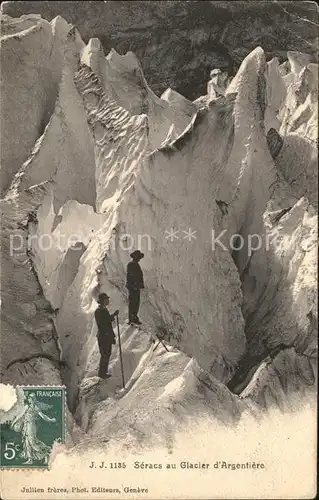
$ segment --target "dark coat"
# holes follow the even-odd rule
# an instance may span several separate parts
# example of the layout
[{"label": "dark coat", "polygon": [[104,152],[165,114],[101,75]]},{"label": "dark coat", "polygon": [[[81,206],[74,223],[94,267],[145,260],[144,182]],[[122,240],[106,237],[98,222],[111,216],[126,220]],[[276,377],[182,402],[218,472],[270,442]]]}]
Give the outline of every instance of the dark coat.
[{"label": "dark coat", "polygon": [[143,272],[138,262],[137,262],[132,261],[128,263],[127,268],[127,278],[126,287],[130,290],[139,290],[143,288],[144,288]]},{"label": "dark coat", "polygon": [[114,320],[115,316],[110,314],[107,308],[99,306],[96,310],[95,313],[95,319],[97,324],[98,330],[98,335],[102,335],[109,339],[111,343],[115,340],[115,335],[113,330],[112,321]]}]

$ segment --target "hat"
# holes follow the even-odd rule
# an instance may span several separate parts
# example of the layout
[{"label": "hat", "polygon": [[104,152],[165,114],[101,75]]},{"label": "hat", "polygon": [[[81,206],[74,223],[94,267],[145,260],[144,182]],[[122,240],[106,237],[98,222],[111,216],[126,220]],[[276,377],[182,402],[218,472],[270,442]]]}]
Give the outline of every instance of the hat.
[{"label": "hat", "polygon": [[144,256],[145,255],[141,252],[139,251],[141,250],[136,250],[130,254],[131,259],[132,258],[136,257],[143,258]]},{"label": "hat", "polygon": [[100,305],[102,303],[103,299],[107,299],[111,298],[105,293],[102,293],[100,294],[99,295],[97,301]]},{"label": "hat", "polygon": [[214,75],[222,73],[221,70],[216,68],[216,69],[211,70],[210,74],[210,78],[211,77]]}]

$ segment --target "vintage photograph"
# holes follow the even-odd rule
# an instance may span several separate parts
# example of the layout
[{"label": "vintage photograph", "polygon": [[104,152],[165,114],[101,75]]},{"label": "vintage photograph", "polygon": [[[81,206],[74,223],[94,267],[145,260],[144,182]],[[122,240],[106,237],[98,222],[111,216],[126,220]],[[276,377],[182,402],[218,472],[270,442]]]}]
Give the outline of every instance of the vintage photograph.
[{"label": "vintage photograph", "polygon": [[312,1],[9,1],[1,2],[1,177],[1,280],[0,487],[3,500],[154,499],[310,499],[316,497],[318,296],[318,7]]}]

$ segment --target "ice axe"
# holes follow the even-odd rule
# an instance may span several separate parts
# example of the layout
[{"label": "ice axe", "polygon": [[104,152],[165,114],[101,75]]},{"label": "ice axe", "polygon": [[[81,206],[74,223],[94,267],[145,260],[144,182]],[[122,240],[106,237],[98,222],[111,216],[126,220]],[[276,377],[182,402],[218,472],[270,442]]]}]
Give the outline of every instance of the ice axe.
[{"label": "ice axe", "polygon": [[123,389],[125,389],[124,371],[123,366],[122,352],[121,345],[120,333],[118,316],[117,314],[116,319],[117,329],[118,335],[119,351],[120,355],[120,359],[121,369],[122,379]]}]

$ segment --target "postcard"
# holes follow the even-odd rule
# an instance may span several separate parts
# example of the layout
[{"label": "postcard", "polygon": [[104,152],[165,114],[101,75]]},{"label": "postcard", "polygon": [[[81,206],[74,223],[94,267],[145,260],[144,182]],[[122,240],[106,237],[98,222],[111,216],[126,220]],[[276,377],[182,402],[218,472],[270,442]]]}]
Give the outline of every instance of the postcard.
[{"label": "postcard", "polygon": [[160,2],[8,2],[1,3],[1,278],[0,489],[4,500],[310,499],[316,496],[317,425],[318,95],[318,11],[315,2]]}]

